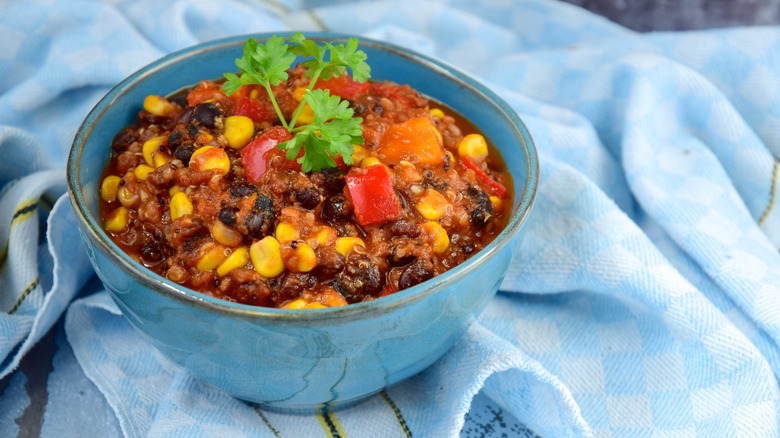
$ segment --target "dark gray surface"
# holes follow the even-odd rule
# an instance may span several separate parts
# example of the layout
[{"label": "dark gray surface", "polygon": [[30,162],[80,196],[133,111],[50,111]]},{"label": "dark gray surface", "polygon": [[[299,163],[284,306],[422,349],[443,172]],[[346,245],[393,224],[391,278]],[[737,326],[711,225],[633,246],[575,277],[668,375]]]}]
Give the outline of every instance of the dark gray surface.
[{"label": "dark gray surface", "polygon": [[780,23],[780,0],[628,0],[565,0],[565,1],[587,9],[631,29],[639,31],[654,31],[700,29],[731,27],[745,25],[775,25]]}]

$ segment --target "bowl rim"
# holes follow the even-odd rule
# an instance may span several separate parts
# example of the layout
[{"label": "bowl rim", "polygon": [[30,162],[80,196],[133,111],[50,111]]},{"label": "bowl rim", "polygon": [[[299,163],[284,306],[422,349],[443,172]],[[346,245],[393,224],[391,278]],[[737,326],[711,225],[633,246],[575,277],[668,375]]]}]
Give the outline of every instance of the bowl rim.
[{"label": "bowl rim", "polygon": [[514,137],[522,140],[528,164],[528,174],[519,203],[504,229],[484,248],[474,256],[440,275],[414,286],[377,299],[332,308],[296,310],[256,306],[238,303],[207,295],[173,282],[144,267],[119,248],[109,237],[89,210],[81,188],[80,162],[86,142],[94,127],[114,102],[140,81],[172,64],[211,51],[227,49],[242,45],[250,37],[263,41],[274,35],[288,37],[296,32],[268,32],[237,35],[204,42],[172,52],[142,67],[110,89],[90,111],[78,129],[69,152],[66,169],[69,196],[82,233],[88,233],[91,241],[97,243],[101,251],[139,282],[159,293],[178,300],[188,302],[208,310],[242,317],[259,318],[319,320],[342,319],[349,317],[364,317],[370,308],[387,311],[424,298],[477,269],[484,261],[497,256],[502,248],[514,240],[531,211],[536,195],[539,176],[539,163],[535,145],[526,126],[511,106],[494,92],[470,76],[442,61],[395,44],[358,35],[329,32],[305,32],[306,38],[334,42],[344,42],[349,38],[359,38],[359,48],[368,46],[407,59],[435,72],[484,97],[486,102],[513,122]]}]

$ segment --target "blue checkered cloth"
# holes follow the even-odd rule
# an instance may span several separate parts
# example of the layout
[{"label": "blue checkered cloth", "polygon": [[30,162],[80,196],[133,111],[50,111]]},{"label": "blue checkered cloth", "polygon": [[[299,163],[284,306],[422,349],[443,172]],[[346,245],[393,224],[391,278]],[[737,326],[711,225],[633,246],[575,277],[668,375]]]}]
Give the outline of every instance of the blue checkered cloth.
[{"label": "blue checkered cloth", "polygon": [[[710,31],[637,34],[572,6],[545,0],[502,2],[484,0],[344,2],[278,2],[113,0],[8,2],[0,6],[0,284],[0,377],[7,376],[36,342],[62,317],[78,366],[104,396],[125,436],[454,436],[475,432],[472,401],[487,399],[525,426],[512,432],[545,436],[777,436],[780,429],[780,207],[777,200],[780,147],[780,28],[727,29]],[[267,412],[197,382],[158,353],[127,324],[104,290],[86,294],[82,290],[93,274],[76,235],[72,210],[66,198],[63,167],[75,130],[87,112],[110,87],[141,66],[170,51],[222,36],[292,30],[334,30],[387,40],[444,60],[479,79],[507,100],[528,125],[540,152],[541,176],[537,201],[522,246],[498,294],[472,329],[443,358],[426,371],[354,407],[330,415],[292,416]]]}]

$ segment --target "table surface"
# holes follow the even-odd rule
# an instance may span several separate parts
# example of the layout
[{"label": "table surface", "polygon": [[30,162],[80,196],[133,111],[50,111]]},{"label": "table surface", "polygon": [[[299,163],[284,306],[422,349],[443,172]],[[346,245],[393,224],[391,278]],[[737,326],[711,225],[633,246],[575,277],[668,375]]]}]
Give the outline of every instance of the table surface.
[{"label": "table surface", "polygon": [[[102,396],[86,377],[78,382],[60,379],[57,367],[78,366],[66,341],[61,321],[39,343],[22,361],[18,370],[0,381],[0,400],[13,391],[22,391],[30,401],[15,418],[20,437],[55,436],[68,436],[67,431],[48,430],[44,420],[48,417],[68,415],[67,424],[73,425],[72,436],[121,436],[119,425],[108,409],[103,412],[83,412],[74,414],[72,409],[59,411],[56,406],[82,402],[86,399],[103,400]],[[670,0],[564,0],[590,10],[628,28],[642,32],[653,31],[689,30],[754,25],[780,25],[780,0],[688,0],[681,2]],[[478,396],[462,433],[462,437],[536,436],[533,432],[507,415],[487,398]]]}]

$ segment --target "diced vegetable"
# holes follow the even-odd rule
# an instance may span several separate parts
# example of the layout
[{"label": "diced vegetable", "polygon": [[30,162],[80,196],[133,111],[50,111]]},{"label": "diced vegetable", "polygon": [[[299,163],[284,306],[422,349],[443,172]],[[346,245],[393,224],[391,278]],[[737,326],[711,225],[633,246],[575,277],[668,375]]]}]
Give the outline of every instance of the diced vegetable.
[{"label": "diced vegetable", "polygon": [[462,157],[462,164],[467,168],[473,170],[478,180],[484,184],[492,194],[502,199],[505,198],[507,190],[504,186],[482,170],[474,161],[467,157]]},{"label": "diced vegetable", "polygon": [[265,105],[259,100],[248,97],[243,97],[235,100],[234,115],[246,116],[253,120],[255,123],[272,122],[277,118],[274,109],[269,105]]},{"label": "diced vegetable", "polygon": [[442,136],[428,117],[419,117],[410,119],[404,122],[391,125],[384,134],[378,148],[378,155],[382,162],[389,164],[398,164],[402,161],[407,161],[417,165],[439,166],[444,163],[446,153],[442,143]]},{"label": "diced vegetable", "polygon": [[284,152],[275,147],[280,143],[289,140],[293,137],[284,127],[276,126],[267,130],[257,138],[245,146],[241,151],[241,155],[245,173],[247,180],[251,182],[259,182],[262,176],[268,169],[270,160],[276,157],[281,157],[286,166],[300,170],[300,165],[294,161],[288,160],[284,157]]},{"label": "diced vegetable", "polygon": [[326,89],[330,90],[331,95],[336,95],[343,99],[352,99],[366,92],[370,88],[370,83],[366,82],[358,82],[354,80],[348,75],[344,74],[340,76],[331,78],[327,80],[321,80],[317,82],[314,88],[317,89]]},{"label": "diced vegetable", "polygon": [[391,179],[383,165],[376,165],[366,168],[352,168],[345,178],[349,195],[352,201],[356,218],[359,224],[363,226],[375,225],[400,218],[401,208],[398,197],[393,188]]}]

